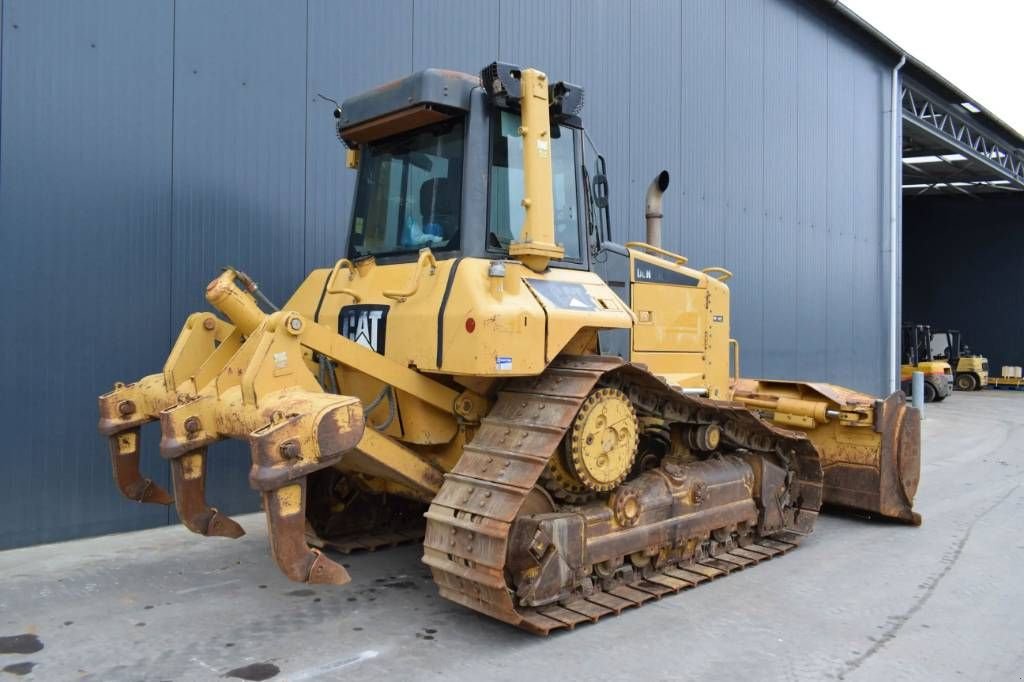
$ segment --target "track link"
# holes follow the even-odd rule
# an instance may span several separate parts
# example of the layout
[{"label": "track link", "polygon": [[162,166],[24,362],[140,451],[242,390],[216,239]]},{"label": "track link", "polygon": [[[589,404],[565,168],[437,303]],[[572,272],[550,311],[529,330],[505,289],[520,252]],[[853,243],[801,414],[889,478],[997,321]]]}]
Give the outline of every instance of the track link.
[{"label": "track link", "polygon": [[[820,505],[821,471],[815,450],[802,434],[786,431],[762,421],[742,406],[705,400],[682,395],[640,367],[625,364],[620,358],[600,356],[560,357],[542,375],[511,380],[498,395],[498,399],[428,509],[423,561],[430,567],[441,596],[495,618],[539,634],[597,619],[697,585],[792,550],[811,528]],[[753,444],[783,443],[801,471],[796,508],[788,510],[786,532],[741,543],[741,547],[714,546],[706,555],[689,562],[660,568],[635,581],[553,605],[537,607],[519,607],[506,579],[505,569],[510,531],[524,501],[541,476],[584,400],[603,377],[614,371],[613,380],[631,392],[635,401],[652,409],[690,415],[712,414],[727,422],[726,433],[735,441],[753,440]]]}]

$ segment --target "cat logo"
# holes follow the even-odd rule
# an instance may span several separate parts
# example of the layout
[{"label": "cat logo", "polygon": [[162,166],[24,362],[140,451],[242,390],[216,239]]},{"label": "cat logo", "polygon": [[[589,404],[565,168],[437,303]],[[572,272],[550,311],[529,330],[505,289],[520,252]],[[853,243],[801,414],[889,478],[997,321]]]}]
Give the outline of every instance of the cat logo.
[{"label": "cat logo", "polygon": [[635,271],[637,281],[649,281],[653,280],[651,268],[641,268],[638,264]]},{"label": "cat logo", "polygon": [[379,354],[384,354],[386,333],[386,322],[389,306],[383,305],[350,305],[342,308],[339,317],[339,334]]}]

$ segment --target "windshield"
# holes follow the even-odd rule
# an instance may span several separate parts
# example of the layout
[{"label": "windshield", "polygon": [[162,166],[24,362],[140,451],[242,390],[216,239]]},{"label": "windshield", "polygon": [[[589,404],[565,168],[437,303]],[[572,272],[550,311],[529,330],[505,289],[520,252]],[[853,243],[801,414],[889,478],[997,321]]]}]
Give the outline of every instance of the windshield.
[{"label": "windshield", "polygon": [[460,119],[363,146],[361,156],[349,253],[354,258],[415,252],[424,247],[445,250],[459,249],[459,241],[464,134],[463,123]]},{"label": "windshield", "polygon": [[[521,124],[519,113],[501,111],[492,138],[489,208],[489,247],[507,249],[512,240],[518,238],[524,218],[524,210],[522,206],[524,180],[522,139],[518,131]],[[580,242],[576,179],[576,162],[574,136],[571,129],[553,125],[552,134],[552,157],[555,241],[564,247],[566,259],[580,260]]]}]

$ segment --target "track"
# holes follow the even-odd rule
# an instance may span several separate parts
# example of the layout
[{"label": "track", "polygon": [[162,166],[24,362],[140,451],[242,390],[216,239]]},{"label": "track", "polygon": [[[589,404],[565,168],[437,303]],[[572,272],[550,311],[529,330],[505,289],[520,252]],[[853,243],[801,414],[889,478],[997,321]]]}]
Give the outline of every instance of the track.
[{"label": "track", "polygon": [[[561,357],[542,375],[511,380],[499,394],[498,399],[426,513],[427,522],[423,560],[430,568],[442,596],[487,615],[538,634],[591,621],[707,581],[789,551],[812,529],[821,498],[821,470],[815,449],[802,435],[766,424],[740,405],[684,396],[644,370],[611,356]],[[599,381],[623,387],[640,408],[691,423],[719,423],[731,443],[756,451],[787,453],[796,479],[791,486],[793,502],[787,506],[785,530],[766,537],[747,536],[736,542],[706,541],[693,561],[656,568],[628,583],[592,591],[558,605],[522,608],[506,578],[506,561],[511,528],[584,400]]]}]

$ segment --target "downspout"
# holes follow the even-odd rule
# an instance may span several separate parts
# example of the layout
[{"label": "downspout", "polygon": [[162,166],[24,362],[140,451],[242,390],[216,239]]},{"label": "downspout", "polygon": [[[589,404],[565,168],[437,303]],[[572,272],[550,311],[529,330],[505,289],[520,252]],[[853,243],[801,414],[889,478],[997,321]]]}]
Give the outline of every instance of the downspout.
[{"label": "downspout", "polygon": [[897,286],[899,231],[901,225],[900,212],[901,184],[898,180],[902,175],[901,120],[901,105],[899,73],[907,60],[904,53],[892,71],[891,96],[891,126],[890,133],[891,145],[889,245],[890,255],[890,278],[889,373],[889,391],[896,391],[899,387],[899,338],[900,322],[897,315]]}]

